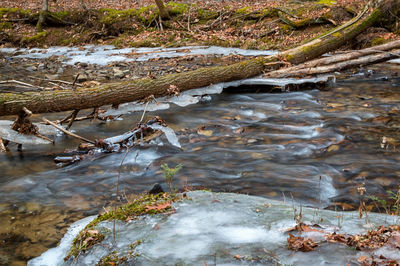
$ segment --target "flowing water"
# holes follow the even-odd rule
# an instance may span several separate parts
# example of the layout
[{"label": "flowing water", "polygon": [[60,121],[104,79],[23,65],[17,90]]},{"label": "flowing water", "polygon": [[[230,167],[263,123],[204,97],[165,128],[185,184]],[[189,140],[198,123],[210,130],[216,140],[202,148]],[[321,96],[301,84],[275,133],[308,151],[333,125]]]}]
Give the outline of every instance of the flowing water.
[{"label": "flowing water", "polygon": [[[0,263],[21,262],[55,245],[70,223],[85,215],[95,214],[101,208],[108,205],[115,192],[115,184],[119,175],[122,194],[148,191],[155,182],[166,187],[160,165],[167,162],[170,167],[181,163],[184,167],[174,178],[174,186],[179,189],[205,188],[217,191],[244,193],[278,199],[291,199],[309,206],[351,208],[359,205],[359,187],[363,186],[369,195],[385,196],[386,190],[397,190],[400,183],[400,79],[394,75],[399,71],[396,66],[382,65],[386,71],[362,72],[345,79],[339,79],[324,90],[311,89],[299,92],[277,93],[266,93],[261,86],[237,94],[237,89],[227,89],[221,94],[203,98],[199,103],[183,107],[173,105],[168,109],[145,113],[147,117],[159,114],[176,133],[182,149],[173,146],[163,137],[155,143],[130,150],[121,166],[125,152],[103,154],[66,167],[57,166],[52,160],[65,150],[77,147],[78,141],[70,137],[61,135],[56,137],[56,145],[24,146],[23,152],[18,152],[15,146],[10,146],[11,152],[0,154],[0,194],[1,227]],[[142,112],[136,112],[111,122],[77,122],[72,128],[80,135],[91,139],[104,138],[121,134],[134,127],[140,119]],[[61,118],[63,114],[44,115],[50,119]]]}]

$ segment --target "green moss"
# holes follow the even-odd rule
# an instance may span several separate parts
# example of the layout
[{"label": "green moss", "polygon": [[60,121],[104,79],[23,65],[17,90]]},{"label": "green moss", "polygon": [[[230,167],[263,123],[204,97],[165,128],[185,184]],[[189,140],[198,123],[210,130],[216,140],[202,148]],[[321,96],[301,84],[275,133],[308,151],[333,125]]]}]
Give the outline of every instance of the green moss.
[{"label": "green moss", "polygon": [[261,11],[261,15],[264,17],[270,17],[270,18],[274,17],[278,17],[278,10],[275,8],[266,8],[268,9],[264,9]]},{"label": "green moss", "polygon": [[168,2],[166,6],[169,11],[169,14],[173,16],[174,15],[180,15],[186,12],[187,8],[187,4],[180,3],[174,2]]},{"label": "green moss", "polygon": [[[100,222],[115,219],[125,221],[129,219],[134,219],[138,216],[146,214],[155,214],[167,212],[171,210],[171,206],[167,204],[182,199],[175,194],[161,193],[156,195],[148,194],[141,195],[130,203],[119,207],[114,211],[110,211],[101,215],[96,218],[85,227],[73,241],[70,251],[65,260],[67,260],[72,256],[76,257],[104,239],[104,234],[94,229]],[[150,208],[155,206],[162,206],[159,208]],[[97,234],[93,233],[97,231]],[[89,241],[86,239],[92,239]]]},{"label": "green moss", "polygon": [[21,39],[21,43],[23,44],[32,43],[38,45],[43,43],[44,42],[47,35],[47,33],[46,31],[42,31],[32,36],[25,36]]},{"label": "green moss", "polygon": [[210,10],[202,9],[198,9],[197,11],[198,19],[203,23],[211,19],[214,19],[218,17],[218,12]]},{"label": "green moss", "polygon": [[100,232],[97,230],[82,230],[77,237],[73,240],[71,249],[69,253],[63,260],[67,260],[72,256],[76,257],[80,255],[79,254],[84,252],[100,242],[105,238],[104,234]]},{"label": "green moss", "polygon": [[18,8],[0,8],[0,17],[8,13],[11,14],[18,14],[22,16],[29,16],[32,12],[31,10],[27,9],[26,10]]},{"label": "green moss", "polygon": [[236,10],[236,13],[240,15],[242,15],[247,14],[251,12],[251,7],[247,6]]},{"label": "green moss", "polygon": [[99,262],[95,265],[98,266],[106,266],[115,265],[119,265],[127,260],[127,257],[123,256],[118,256],[117,251],[114,251],[101,258]]},{"label": "green moss", "polygon": [[103,17],[100,20],[101,23],[108,24],[113,24],[126,19],[127,18],[136,15],[138,10],[137,9],[117,10],[108,8],[105,8],[98,10],[103,13]]},{"label": "green moss", "polygon": [[59,12],[51,12],[51,16],[52,16],[57,19],[62,20],[66,19],[67,17],[71,16],[72,13],[69,11],[61,11]]},{"label": "green moss", "polygon": [[323,5],[330,6],[335,5],[337,2],[334,0],[318,0],[318,3]]},{"label": "green moss", "polygon": [[135,16],[142,22],[146,24],[146,26],[152,21],[159,15],[159,12],[156,6],[155,5],[151,5],[149,6],[144,6],[139,8],[135,10]]},{"label": "green moss", "polygon": [[381,37],[376,37],[378,38],[373,38],[375,39],[371,40],[371,46],[374,46],[383,44],[387,42],[387,40]]},{"label": "green moss", "polygon": [[143,243],[143,240],[139,240],[135,241],[129,245],[129,251],[127,255],[123,256],[116,251],[115,250],[100,259],[100,261],[95,265],[98,266],[102,266],[119,265],[124,264],[122,263],[127,262],[128,258],[133,258],[139,256],[140,256],[140,254],[135,252],[136,247]]},{"label": "green moss", "polygon": [[1,22],[0,25],[0,30],[9,29],[13,28],[12,27],[12,23],[10,22]]}]

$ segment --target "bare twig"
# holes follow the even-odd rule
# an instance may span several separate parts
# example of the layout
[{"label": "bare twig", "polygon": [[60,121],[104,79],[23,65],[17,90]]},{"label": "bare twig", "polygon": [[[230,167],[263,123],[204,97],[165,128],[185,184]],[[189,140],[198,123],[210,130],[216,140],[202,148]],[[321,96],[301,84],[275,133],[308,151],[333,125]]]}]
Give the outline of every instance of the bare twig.
[{"label": "bare twig", "polygon": [[74,110],[71,115],[70,121],[69,122],[66,128],[66,130],[69,130],[71,127],[76,118],[78,113],[79,113],[80,110]]},{"label": "bare twig", "polygon": [[188,31],[191,31],[190,26],[190,22],[191,12],[192,4],[191,2],[188,13],[187,28]]},{"label": "bare twig", "polygon": [[75,82],[75,83],[62,80],[56,80],[55,78],[55,80],[44,78],[40,78],[32,76],[28,76],[31,78],[45,81],[49,81],[63,83],[69,85],[74,85],[80,87],[84,86],[80,83]]},{"label": "bare twig", "polygon": [[7,80],[3,81],[0,81],[0,84],[8,84],[13,83],[21,85],[32,88],[36,88],[43,89],[43,87],[37,86],[24,82],[23,82],[16,80]]},{"label": "bare twig", "polygon": [[62,89],[67,90],[68,88],[62,86],[56,83],[52,82],[49,81],[49,84],[56,86]]},{"label": "bare twig", "polygon": [[51,139],[43,135],[37,133],[33,135],[37,136],[35,137],[41,138],[52,143],[53,144],[54,144],[54,140]]},{"label": "bare twig", "polygon": [[85,138],[71,132],[66,130],[63,128],[54,123],[43,117],[42,120],[48,124],[52,126],[66,134],[73,137],[89,143],[94,144],[95,144],[95,141],[89,140]]},{"label": "bare twig", "polygon": [[116,208],[117,203],[119,200],[119,189],[120,175],[122,167],[123,164],[129,152],[130,151],[128,145],[126,148],[126,152],[120,164],[118,172],[118,178],[116,184],[116,202],[114,205],[114,209],[113,226],[113,241],[115,245],[116,243]]},{"label": "bare twig", "polygon": [[163,24],[161,16],[159,16],[159,22],[160,30],[163,31],[164,31],[163,26]]},{"label": "bare twig", "polygon": [[75,78],[72,84],[72,88],[75,89],[75,84],[77,81],[80,75],[79,72],[75,77]]},{"label": "bare twig", "polygon": [[143,121],[145,113],[146,113],[146,110],[149,102],[146,102],[146,104],[143,112],[141,118],[139,122],[139,124]]}]

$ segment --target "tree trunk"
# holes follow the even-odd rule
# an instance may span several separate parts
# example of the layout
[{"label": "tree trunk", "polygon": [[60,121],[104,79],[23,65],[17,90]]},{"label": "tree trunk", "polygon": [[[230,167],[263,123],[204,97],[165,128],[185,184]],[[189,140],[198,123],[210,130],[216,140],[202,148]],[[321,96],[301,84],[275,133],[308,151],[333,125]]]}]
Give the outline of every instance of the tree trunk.
[{"label": "tree trunk", "polygon": [[155,1],[160,13],[160,17],[165,20],[170,18],[168,10],[166,9],[164,4],[162,0],[155,0]]},{"label": "tree trunk", "polygon": [[48,0],[43,0],[42,9],[40,13],[38,21],[36,27],[38,31],[42,31],[43,29],[43,24],[45,23],[47,15],[48,15]]},{"label": "tree trunk", "polygon": [[34,113],[56,112],[71,110],[78,110],[112,104],[116,105],[143,99],[151,95],[157,97],[168,94],[170,85],[175,85],[181,91],[202,87],[217,83],[254,77],[265,72],[278,69],[284,61],[296,64],[304,62],[318,57],[325,53],[332,51],[354,38],[381,18],[385,12],[384,6],[390,7],[390,2],[395,0],[383,0],[374,8],[368,9],[362,16],[348,23],[346,27],[341,26],[330,34],[323,36],[296,48],[285,51],[277,55],[259,57],[226,66],[208,67],[182,73],[166,75],[155,79],[138,79],[106,84],[93,88],[79,88],[75,90],[69,90],[17,93],[0,93],[0,116],[18,114],[24,106]]}]

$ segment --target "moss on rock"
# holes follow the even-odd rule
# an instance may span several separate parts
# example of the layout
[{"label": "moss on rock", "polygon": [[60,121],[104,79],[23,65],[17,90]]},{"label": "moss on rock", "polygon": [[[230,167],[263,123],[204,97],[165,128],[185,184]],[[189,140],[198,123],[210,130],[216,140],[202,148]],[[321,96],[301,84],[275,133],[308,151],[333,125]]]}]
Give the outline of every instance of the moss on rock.
[{"label": "moss on rock", "polygon": [[125,205],[119,207],[114,211],[110,211],[98,216],[83,229],[73,241],[69,253],[65,258],[65,261],[72,257],[77,257],[80,253],[84,252],[102,241],[105,237],[104,232],[100,232],[96,227],[100,222],[112,220],[114,219],[123,221],[135,219],[139,216],[147,214],[156,214],[170,212],[172,211],[171,203],[182,199],[181,197],[175,194],[164,193],[155,195],[149,194],[140,195],[133,201]]}]

